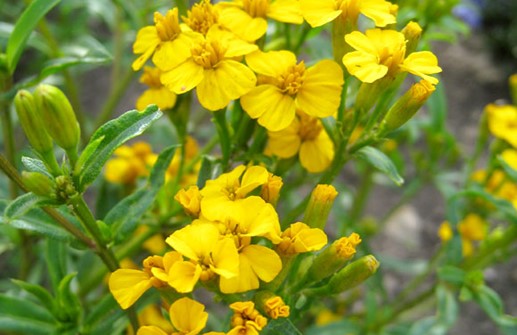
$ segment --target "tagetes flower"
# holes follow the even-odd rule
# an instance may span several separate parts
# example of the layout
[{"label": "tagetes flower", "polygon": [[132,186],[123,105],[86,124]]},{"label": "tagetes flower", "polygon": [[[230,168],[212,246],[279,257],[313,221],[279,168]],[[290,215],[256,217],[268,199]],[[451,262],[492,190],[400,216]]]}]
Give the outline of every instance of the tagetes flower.
[{"label": "tagetes flower", "polygon": [[261,330],[267,325],[267,319],[256,310],[253,302],[249,301],[243,302],[236,302],[231,304],[230,307],[234,312],[234,314],[231,319],[231,325],[232,329],[226,335],[258,335]]},{"label": "tagetes flower", "polygon": [[243,165],[239,165],[230,172],[222,174],[214,180],[208,180],[203,188],[200,192],[202,196],[201,203],[201,211],[203,216],[212,221],[224,221],[229,214],[233,212],[234,202],[236,200],[245,198],[250,192],[267,182],[269,178],[269,173],[264,167],[258,166],[251,166],[247,168]]},{"label": "tagetes flower", "polygon": [[144,270],[130,269],[119,269],[112,273],[109,279],[109,288],[115,299],[124,310],[133,305],[145,292],[153,286],[159,288],[167,285],[167,282],[163,280],[163,275],[168,273],[173,264],[183,259],[180,254],[173,251],[167,253],[163,256],[150,256],[143,261]]},{"label": "tagetes flower", "polygon": [[394,30],[368,29],[365,34],[355,31],[345,36],[345,40],[350,46],[356,50],[345,54],[342,59],[344,64],[351,75],[355,76],[363,82],[367,83],[371,83],[386,76],[395,76],[401,72],[408,72],[420,77],[435,85],[438,83],[438,79],[428,75],[441,72],[436,56],[431,52],[427,51],[413,52],[406,56],[406,41],[403,34]]},{"label": "tagetes flower", "polygon": [[220,234],[218,229],[215,225],[207,223],[194,223],[176,231],[166,239],[166,243],[188,259],[187,261],[180,261],[173,264],[168,274],[168,283],[179,292],[184,293],[192,292],[196,283],[200,280],[205,281],[212,279],[217,275],[223,278],[229,278],[234,277],[238,274],[239,260],[239,256],[233,240],[228,238],[223,238]]},{"label": "tagetes flower", "polygon": [[136,108],[141,111],[151,104],[156,104],[160,109],[164,110],[172,108],[175,104],[177,99],[177,96],[163,85],[160,80],[161,72],[158,68],[148,67],[144,67],[144,72],[140,78],[140,82],[150,87],[142,93],[136,102]]},{"label": "tagetes flower", "polygon": [[[199,334],[206,324],[208,319],[208,314],[205,310],[205,306],[197,301],[185,297],[175,301],[171,306],[169,310],[169,314],[172,325],[175,330],[172,334],[183,335],[195,335]],[[167,335],[170,334],[158,326],[144,326],[139,328],[137,335]]]},{"label": "tagetes flower", "polygon": [[232,2],[222,2],[217,5],[221,8],[219,19],[220,24],[233,32],[242,39],[249,41],[254,41],[265,35],[267,28],[267,17],[281,22],[297,24],[301,24],[303,20],[298,0],[235,0]]},{"label": "tagetes flower", "polygon": [[291,225],[281,234],[282,242],[278,244],[277,249],[280,252],[285,255],[294,255],[296,254],[319,250],[327,244],[327,237],[323,230],[316,228],[312,228],[301,222],[297,222]]},{"label": "tagetes flower", "polygon": [[395,23],[396,19],[393,13],[393,6],[390,2],[382,0],[320,0],[316,1],[312,0],[300,0],[300,4],[305,20],[313,27],[317,27],[325,24],[339,18],[344,21],[356,23],[360,13],[361,14],[373,20],[376,26],[381,27],[385,27],[386,25]]},{"label": "tagetes flower", "polygon": [[298,64],[295,54],[289,51],[273,51],[265,53],[258,51],[246,56],[246,62],[251,69],[259,74],[258,85],[248,93],[241,97],[241,105],[251,118],[258,119],[258,123],[270,131],[276,131],[284,129],[290,125],[295,118],[297,108],[303,111],[307,114],[314,117],[325,117],[333,115],[339,107],[343,82],[343,74],[339,65],[331,60],[322,60],[312,66],[307,68],[302,60]]},{"label": "tagetes flower", "polygon": [[256,80],[255,74],[245,65],[235,60],[234,58],[255,51],[257,46],[236,39],[231,33],[223,31],[216,26],[211,28],[206,36],[196,33],[190,33],[191,41],[188,47],[183,46],[183,50],[178,53],[178,57],[172,56],[174,66],[170,66],[171,59],[161,59],[155,64],[164,71],[161,77],[161,82],[169,89],[178,95],[196,88],[199,101],[202,106],[211,111],[215,111],[227,106],[229,102],[240,97],[248,92],[255,86]]},{"label": "tagetes flower", "polygon": [[301,165],[311,173],[316,173],[324,171],[330,164],[334,157],[334,145],[332,141],[318,119],[300,112],[288,127],[282,130],[273,132],[274,131],[268,131],[268,143],[265,152],[268,154],[272,154],[282,158],[289,158],[299,154],[299,158]]},{"label": "tagetes flower", "polygon": [[490,132],[496,137],[506,141],[515,148],[517,148],[517,107],[510,105],[502,105],[490,104],[485,107],[485,112],[488,117],[488,127]]},{"label": "tagetes flower", "polygon": [[169,59],[171,54],[185,53],[187,40],[183,37],[179,22],[177,8],[173,8],[167,12],[165,16],[156,11],[154,14],[154,25],[144,27],[138,31],[135,42],[133,45],[133,52],[141,55],[133,62],[132,67],[135,72],[141,69],[147,60],[152,57],[153,62],[159,61],[165,59]]}]

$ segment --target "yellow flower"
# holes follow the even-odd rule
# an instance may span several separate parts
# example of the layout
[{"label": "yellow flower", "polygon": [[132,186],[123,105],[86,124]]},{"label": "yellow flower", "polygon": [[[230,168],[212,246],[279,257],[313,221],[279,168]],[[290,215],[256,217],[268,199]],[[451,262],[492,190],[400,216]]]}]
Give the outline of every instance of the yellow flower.
[{"label": "yellow flower", "polygon": [[267,325],[267,319],[263,316],[256,310],[253,302],[249,301],[243,302],[236,302],[231,304],[230,307],[234,312],[234,314],[231,319],[231,325],[232,329],[226,335],[258,335],[261,330]]},{"label": "yellow flower", "polygon": [[[188,47],[184,47],[178,55],[154,63],[165,72],[161,76],[162,83],[169,89],[178,95],[196,88],[199,101],[202,106],[211,111],[215,111],[226,107],[229,103],[247,93],[255,86],[256,78],[253,72],[245,65],[235,60],[235,58],[257,50],[257,46],[236,39],[229,33],[214,26],[207,33],[206,37],[197,33],[190,33],[191,41]],[[172,58],[175,66],[169,66]]]},{"label": "yellow flower", "polygon": [[157,12],[154,13],[154,25],[145,27],[139,30],[137,34],[135,43],[133,45],[133,52],[141,55],[133,62],[132,67],[134,71],[140,70],[148,59],[153,55],[153,62],[169,58],[170,54],[184,53],[186,40],[181,32],[178,16],[178,9],[174,8],[167,12],[165,16]]},{"label": "yellow flower", "polygon": [[267,28],[267,18],[271,18],[280,22],[299,24],[303,23],[303,18],[301,14],[299,3],[297,0],[235,0],[230,3],[226,2],[222,2],[218,4],[221,9],[219,19],[219,23],[233,32],[241,38],[247,41],[254,41],[265,35]]},{"label": "yellow flower", "polygon": [[334,157],[334,146],[332,141],[318,119],[299,112],[297,117],[294,118],[289,127],[279,131],[268,131],[268,143],[266,149],[266,153],[270,153],[281,158],[289,158],[294,156],[299,153],[299,158],[301,165],[311,173],[316,173],[324,171],[330,164]]},{"label": "yellow flower", "polygon": [[270,172],[268,180],[262,187],[260,195],[262,199],[271,204],[275,206],[278,200],[283,183],[282,178],[271,173]]},{"label": "yellow flower", "polygon": [[192,7],[187,13],[187,16],[182,16],[183,21],[192,31],[197,32],[203,35],[207,35],[208,31],[214,26],[217,26],[219,23],[219,12],[218,7],[211,4],[210,0],[203,0],[198,3],[195,3]]},{"label": "yellow flower", "polygon": [[105,176],[106,180],[112,183],[129,184],[134,184],[137,178],[139,177],[148,175],[150,168],[150,158],[154,156],[154,155],[149,144],[144,142],[136,142],[130,146],[124,145],[116,149],[114,153],[114,157],[107,162],[105,168]]},{"label": "yellow flower", "polygon": [[[152,325],[156,327],[165,332],[165,334],[171,334],[174,330],[170,322],[163,317],[160,307],[156,305],[148,305],[138,313],[138,318],[139,324],[142,326],[148,326]],[[132,327],[128,326],[126,335],[133,335],[135,334]]]},{"label": "yellow flower", "polygon": [[163,257],[159,256],[150,256],[143,261],[144,270],[128,269],[119,269],[113,272],[109,279],[109,288],[115,299],[124,310],[133,305],[146,291],[152,287],[162,287],[167,285],[167,282],[163,280],[163,274],[168,273],[173,264],[181,260],[181,255],[176,252],[168,252]]},{"label": "yellow flower", "polygon": [[438,83],[437,79],[428,75],[441,72],[436,56],[432,52],[426,51],[416,52],[410,53],[406,58],[406,41],[403,34],[394,30],[368,29],[365,34],[355,31],[345,36],[345,40],[350,46],[356,50],[345,54],[343,57],[343,62],[350,74],[367,83],[371,83],[386,76],[394,76],[401,72],[409,72],[422,78],[434,85]]},{"label": "yellow flower", "polygon": [[448,221],[444,221],[440,226],[438,230],[438,235],[442,242],[446,242],[452,239],[453,235],[453,232],[451,227]]},{"label": "yellow flower", "polygon": [[202,190],[200,191],[203,198],[201,200],[201,211],[203,216],[213,221],[218,220],[223,222],[229,214],[233,212],[234,201],[246,197],[252,191],[258,187],[267,183],[269,177],[269,173],[264,167],[258,166],[251,166],[247,168],[243,165],[239,165],[230,172],[222,174],[214,180],[208,180]]},{"label": "yellow flower", "polygon": [[295,118],[297,108],[314,117],[325,117],[333,115],[339,106],[343,81],[343,74],[339,65],[331,60],[322,60],[307,69],[303,61],[298,63],[295,54],[289,51],[273,51],[265,53],[259,51],[246,56],[246,60],[249,67],[259,74],[258,85],[245,95],[241,97],[241,105],[251,118],[258,119],[258,123],[270,131],[276,131],[287,128]]},{"label": "yellow flower", "polygon": [[392,12],[392,3],[382,0],[320,0],[316,1],[312,0],[300,0],[300,4],[305,20],[313,27],[318,27],[334,20],[339,17],[342,21],[348,21],[356,24],[360,13],[374,21],[375,25],[380,27],[384,27],[389,24],[395,23],[396,19]]},{"label": "yellow flower", "polygon": [[140,95],[136,102],[136,108],[141,111],[151,104],[156,104],[159,108],[164,110],[172,108],[175,104],[177,99],[176,94],[168,90],[160,81],[161,71],[157,68],[144,66],[144,72],[140,78],[140,82],[150,87]]},{"label": "yellow flower", "polygon": [[485,107],[485,113],[487,113],[488,119],[488,126],[491,133],[496,137],[506,141],[515,148],[517,148],[517,107],[510,105],[502,105],[490,104]]},{"label": "yellow flower", "polygon": [[[199,334],[206,324],[208,319],[208,313],[204,311],[205,307],[204,305],[196,301],[186,297],[174,301],[169,310],[169,314],[171,322],[176,331],[171,334],[180,335],[194,335]],[[161,328],[156,326],[144,326],[139,328],[137,335],[167,335],[170,334]]]},{"label": "yellow flower", "polygon": [[316,228],[312,228],[301,222],[297,222],[290,225],[281,235],[283,241],[278,244],[277,249],[282,255],[291,255],[319,250],[327,244],[327,237],[323,230]]},{"label": "yellow flower", "polygon": [[166,243],[168,244],[181,254],[189,259],[188,261],[182,261],[174,263],[168,273],[168,283],[179,292],[184,293],[191,292],[198,280],[206,281],[211,279],[218,275],[224,278],[229,278],[234,277],[238,274],[239,260],[239,256],[233,240],[228,238],[223,238],[220,234],[218,229],[215,225],[208,223],[194,223],[176,231],[166,239]]},{"label": "yellow flower", "polygon": [[462,243],[462,251],[464,256],[467,257],[472,255],[475,247],[473,242],[478,241],[482,241],[486,237],[487,233],[487,224],[479,215],[470,213],[462,221],[458,223],[458,231],[461,237]]},{"label": "yellow flower", "polygon": [[517,150],[513,149],[505,149],[501,154],[502,159],[509,165],[512,169],[517,170]]},{"label": "yellow flower", "polygon": [[201,194],[197,186],[191,186],[186,190],[181,188],[175,195],[174,199],[179,202],[184,209],[187,214],[193,217],[199,217],[200,209]]}]

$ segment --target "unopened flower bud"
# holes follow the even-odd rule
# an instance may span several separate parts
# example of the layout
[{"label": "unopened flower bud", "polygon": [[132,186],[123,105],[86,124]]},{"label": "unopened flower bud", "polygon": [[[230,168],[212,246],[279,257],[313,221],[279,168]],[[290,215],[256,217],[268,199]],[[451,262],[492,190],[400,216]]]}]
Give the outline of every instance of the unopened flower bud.
[{"label": "unopened flower bud", "polygon": [[411,21],[402,29],[401,33],[402,32],[407,42],[406,43],[406,54],[409,54],[417,50],[417,45],[419,41],[423,31],[419,24],[413,21]]},{"label": "unopened flower bud", "polygon": [[184,209],[187,214],[195,218],[199,217],[200,211],[200,202],[202,197],[198,187],[196,186],[190,186],[187,190],[184,189],[180,189],[175,196],[174,199],[179,202]]},{"label": "unopened flower bud", "polygon": [[512,75],[509,78],[509,83],[510,93],[513,104],[513,105],[517,106],[517,73]]},{"label": "unopened flower bud", "polygon": [[311,227],[314,228],[324,229],[331,209],[334,201],[338,193],[332,185],[318,184],[312,192],[309,202],[304,215],[304,222]]},{"label": "unopened flower bud", "polygon": [[77,195],[77,191],[74,186],[71,178],[67,176],[61,175],[63,176],[59,176],[55,179],[56,185],[56,194],[59,200],[61,200],[65,202]]},{"label": "unopened flower bud", "polygon": [[275,206],[278,200],[283,183],[282,178],[271,173],[270,172],[268,180],[262,187],[260,196],[267,202]]},{"label": "unopened flower bud", "polygon": [[317,255],[311,267],[308,272],[308,277],[314,282],[321,280],[330,276],[341,269],[356,253],[356,248],[361,242],[360,236],[356,233],[352,233],[350,236],[341,238],[335,241],[327,248]]},{"label": "unopened flower bud", "polygon": [[413,85],[390,109],[382,121],[380,127],[380,133],[384,133],[392,131],[400,127],[413,117],[416,112],[420,109],[429,97],[435,90],[435,86],[425,80],[421,80],[420,82]]},{"label": "unopened flower bud", "polygon": [[79,125],[77,121],[72,107],[69,101],[63,92],[55,86],[40,84],[35,91],[35,99],[47,131],[57,144],[64,149],[68,154],[76,152],[79,141],[80,131]]},{"label": "unopened flower bud", "polygon": [[286,305],[282,298],[269,291],[261,291],[256,294],[254,299],[258,308],[263,311],[269,318],[276,319],[283,317],[288,317],[290,313],[290,306]]},{"label": "unopened flower bud", "polygon": [[55,198],[55,184],[53,180],[43,174],[38,172],[34,172],[22,171],[22,179],[27,189],[37,195],[44,196],[52,198]]}]

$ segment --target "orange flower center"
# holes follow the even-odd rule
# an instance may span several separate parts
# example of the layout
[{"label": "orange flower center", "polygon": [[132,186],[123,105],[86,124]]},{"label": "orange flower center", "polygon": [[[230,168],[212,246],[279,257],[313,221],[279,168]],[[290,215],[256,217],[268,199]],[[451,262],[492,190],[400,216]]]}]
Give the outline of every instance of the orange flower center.
[{"label": "orange flower center", "polygon": [[180,25],[179,27],[178,12],[176,7],[175,9],[168,11],[165,16],[164,16],[158,12],[154,12],[154,19],[155,25],[159,38],[163,41],[171,41],[175,39],[181,32]]},{"label": "orange flower center", "polygon": [[303,84],[305,71],[305,65],[303,61],[301,62],[295,65],[290,67],[284,74],[280,76],[279,81],[279,87],[283,92],[292,95],[296,95]]},{"label": "orange flower center", "polygon": [[218,15],[213,6],[209,0],[205,0],[200,3],[194,5],[191,10],[187,12],[187,17],[182,17],[183,21],[194,31],[198,32],[204,35],[208,32],[209,28],[216,24],[218,21]]},{"label": "orange flower center", "polygon": [[265,18],[268,11],[269,4],[269,0],[243,0],[243,7],[246,12],[252,17],[261,17]]},{"label": "orange flower center", "polygon": [[219,42],[215,41],[204,41],[192,47],[191,52],[194,62],[199,65],[204,67],[206,69],[212,68],[223,59],[225,54],[226,50]]},{"label": "orange flower center", "polygon": [[318,119],[314,118],[302,113],[299,113],[299,118],[300,124],[298,132],[299,137],[301,138],[302,142],[314,140],[320,133],[322,129],[322,127]]}]

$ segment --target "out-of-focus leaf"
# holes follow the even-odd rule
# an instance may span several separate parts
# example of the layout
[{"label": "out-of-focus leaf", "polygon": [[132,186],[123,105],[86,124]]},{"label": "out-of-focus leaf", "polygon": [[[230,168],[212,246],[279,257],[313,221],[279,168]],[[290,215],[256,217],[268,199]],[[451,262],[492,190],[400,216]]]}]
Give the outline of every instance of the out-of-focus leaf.
[{"label": "out-of-focus leaf", "polygon": [[[78,178],[80,192],[85,189],[83,188],[94,181],[100,173],[105,163],[116,149],[121,145],[130,139],[139,135],[144,131],[156,120],[163,115],[156,105],[150,105],[143,111],[132,110],[115,119],[108,122],[99,128],[92,136],[88,145],[81,155],[79,159],[83,164],[77,164],[77,168],[74,173]],[[93,151],[90,146],[95,146]],[[103,139],[99,143],[99,138]]]},{"label": "out-of-focus leaf", "polygon": [[374,167],[385,174],[398,186],[402,185],[404,181],[397,171],[396,167],[388,156],[387,156],[381,151],[373,147],[369,146],[362,148],[355,153],[355,156],[369,163]]},{"label": "out-of-focus leaf", "polygon": [[39,285],[33,284],[20,280],[15,279],[11,279],[11,281],[24,290],[32,295],[39,300],[39,301],[47,310],[52,311],[55,307],[53,303],[53,298],[49,292],[46,289]]},{"label": "out-of-focus leaf", "polygon": [[[8,296],[9,295],[0,294],[0,318],[13,318],[19,320],[26,320],[30,324],[32,320],[44,324],[52,324],[54,321],[52,314],[45,308],[25,298]],[[1,320],[0,322],[0,330],[4,329]]]},{"label": "out-of-focus leaf", "polygon": [[516,170],[509,165],[501,156],[496,157],[503,168],[507,176],[515,183],[517,183],[517,170]]},{"label": "out-of-focus leaf", "polygon": [[456,321],[458,316],[459,308],[457,301],[452,291],[444,285],[438,285],[436,290],[437,306],[437,317],[440,323],[448,328],[450,328]]},{"label": "out-of-focus leaf", "polygon": [[342,320],[344,321],[339,321],[331,323],[327,325],[321,326],[313,326],[304,331],[304,335],[332,335],[355,334],[359,334],[361,328],[356,324],[350,321]]},{"label": "out-of-focus leaf", "polygon": [[261,332],[261,334],[270,335],[280,334],[287,335],[300,335],[302,334],[292,323],[289,319],[285,318],[281,318],[275,319],[269,321],[267,325]]},{"label": "out-of-focus leaf", "polygon": [[33,0],[30,4],[24,11],[16,23],[12,33],[8,41],[6,49],[7,63],[9,71],[12,74],[16,68],[20,57],[24,49],[28,39],[35,27],[44,16],[55,6],[61,1],[59,0]]},{"label": "out-of-focus leaf", "polygon": [[448,328],[443,325],[433,316],[426,318],[422,319],[414,323],[409,332],[408,335],[445,335]]},{"label": "out-of-focus leaf", "polygon": [[460,286],[461,284],[462,286],[465,281],[466,275],[465,271],[457,267],[451,266],[444,266],[438,269],[438,276],[442,281],[456,285]]}]

